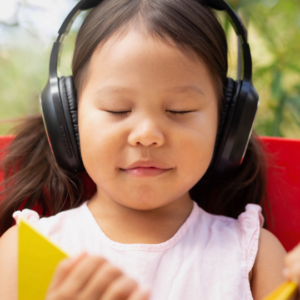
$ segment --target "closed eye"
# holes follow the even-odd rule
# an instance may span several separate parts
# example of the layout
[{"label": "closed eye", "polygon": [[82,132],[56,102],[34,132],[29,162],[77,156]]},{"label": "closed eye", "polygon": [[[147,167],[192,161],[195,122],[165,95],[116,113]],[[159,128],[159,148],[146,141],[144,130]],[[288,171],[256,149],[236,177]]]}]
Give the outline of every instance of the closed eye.
[{"label": "closed eye", "polygon": [[[166,111],[176,115],[181,115],[186,114],[194,111],[174,111],[168,110]],[[124,115],[129,113],[132,111],[106,111],[112,114],[119,115]]]},{"label": "closed eye", "polygon": [[176,115],[176,114],[183,115],[181,114],[186,114],[194,111],[172,111],[168,110],[166,111]]},{"label": "closed eye", "polygon": [[129,113],[132,111],[107,111],[107,112],[117,115],[124,115]]}]

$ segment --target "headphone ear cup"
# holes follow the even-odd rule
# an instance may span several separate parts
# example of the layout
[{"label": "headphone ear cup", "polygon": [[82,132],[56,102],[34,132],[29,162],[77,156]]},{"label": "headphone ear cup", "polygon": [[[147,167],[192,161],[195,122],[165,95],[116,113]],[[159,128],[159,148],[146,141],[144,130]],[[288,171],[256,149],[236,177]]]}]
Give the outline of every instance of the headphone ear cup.
[{"label": "headphone ear cup", "polygon": [[79,151],[80,151],[79,131],[78,130],[78,116],[77,95],[74,82],[72,76],[67,76],[63,81],[67,100],[68,104],[69,111],[71,118],[72,125],[74,132],[75,137],[77,146]]},{"label": "headphone ear cup", "polygon": [[214,151],[213,159],[211,165],[211,169],[215,170],[222,155],[222,152],[225,144],[232,113],[231,113],[234,108],[233,101],[236,92],[237,84],[233,79],[228,77],[226,80],[224,90],[224,94],[221,111],[219,117],[219,122]]},{"label": "headphone ear cup", "polygon": [[224,132],[224,127],[226,119],[228,115],[228,112],[231,106],[234,96],[236,83],[235,82],[232,78],[227,78],[226,81],[224,91],[224,95],[221,112],[219,118],[219,122],[217,135],[215,145],[216,149],[218,147],[223,130]]},{"label": "headphone ear cup", "polygon": [[84,169],[80,153],[80,144],[78,126],[78,116],[77,95],[74,82],[72,76],[64,77],[59,78],[60,93],[66,119],[68,129],[73,148],[74,152],[77,162],[77,172],[85,170]]}]

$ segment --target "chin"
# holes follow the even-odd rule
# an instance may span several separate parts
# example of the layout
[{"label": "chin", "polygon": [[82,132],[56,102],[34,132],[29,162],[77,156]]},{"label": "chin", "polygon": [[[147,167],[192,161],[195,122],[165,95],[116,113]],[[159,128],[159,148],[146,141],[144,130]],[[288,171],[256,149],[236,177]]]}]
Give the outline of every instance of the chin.
[{"label": "chin", "polygon": [[130,209],[137,210],[145,210],[143,211],[158,209],[156,208],[160,208],[169,204],[168,201],[166,204],[165,202],[153,201],[153,198],[147,198],[143,197],[135,200],[133,199],[130,201],[125,201],[127,202],[121,201],[118,203]]}]

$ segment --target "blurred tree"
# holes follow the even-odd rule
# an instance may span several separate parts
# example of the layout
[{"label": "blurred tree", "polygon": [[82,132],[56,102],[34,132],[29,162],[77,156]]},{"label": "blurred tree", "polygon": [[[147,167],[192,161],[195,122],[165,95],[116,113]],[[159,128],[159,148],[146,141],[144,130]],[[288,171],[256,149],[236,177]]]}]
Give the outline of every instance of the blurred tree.
[{"label": "blurred tree", "polygon": [[[275,136],[283,136],[296,137],[300,138],[300,62],[299,58],[300,48],[300,2],[297,0],[281,1],[277,0],[228,0],[229,4],[237,11],[248,29],[248,34],[253,60],[253,81],[261,97],[260,106],[255,124],[255,128],[260,135]],[[227,37],[231,34],[227,17],[223,22]]]},{"label": "blurred tree", "polygon": [[[0,21],[0,103],[1,107],[0,112],[0,135],[7,134],[14,124],[7,121],[28,115],[33,115],[39,112],[39,96],[47,80],[48,74],[48,63],[51,49],[54,38],[48,37],[48,39],[41,39],[37,30],[30,24],[24,28],[20,22],[20,10],[24,6],[35,14],[37,10],[44,10],[43,8],[31,4],[26,1],[17,2],[14,13],[11,13],[11,18]],[[74,31],[65,39],[62,62],[60,69],[62,74],[67,75],[71,75],[71,67],[72,53],[74,46],[76,35]],[[8,41],[3,41],[5,36],[9,36]],[[60,24],[58,24],[56,30],[58,30]]]}]

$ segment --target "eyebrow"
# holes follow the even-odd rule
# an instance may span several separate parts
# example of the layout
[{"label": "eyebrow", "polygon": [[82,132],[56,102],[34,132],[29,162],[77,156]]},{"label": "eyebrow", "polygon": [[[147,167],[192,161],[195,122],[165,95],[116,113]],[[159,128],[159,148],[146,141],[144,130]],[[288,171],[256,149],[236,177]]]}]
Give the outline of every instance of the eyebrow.
[{"label": "eyebrow", "polygon": [[191,84],[191,85],[175,87],[176,88],[169,89],[166,91],[170,92],[185,93],[193,93],[200,94],[204,96],[205,96],[205,94],[202,89],[198,86],[194,84]]},{"label": "eyebrow", "polygon": [[[165,90],[168,92],[183,93],[181,94],[188,93],[201,94],[201,95],[205,96],[205,94],[202,89],[198,86],[194,84],[190,84],[192,85],[180,86]],[[109,93],[120,93],[125,92],[130,93],[134,93],[134,89],[120,86],[114,85],[109,85],[99,88],[96,92],[96,94]]]}]

